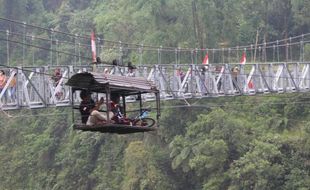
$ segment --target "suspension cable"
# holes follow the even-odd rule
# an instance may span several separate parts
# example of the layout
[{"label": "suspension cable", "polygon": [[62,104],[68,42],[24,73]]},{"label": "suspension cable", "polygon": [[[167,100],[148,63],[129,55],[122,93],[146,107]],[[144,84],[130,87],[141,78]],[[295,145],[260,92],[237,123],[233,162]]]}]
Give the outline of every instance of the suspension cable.
[{"label": "suspension cable", "polygon": [[[47,31],[53,31],[54,33],[58,33],[73,37],[77,36],[75,35],[77,34],[73,34],[55,30],[53,29],[46,28],[25,23],[26,22],[22,22],[1,17],[0,16],[0,20],[3,20],[9,22],[32,27],[40,29]],[[266,45],[282,42],[286,42],[290,38],[286,38],[284,39],[273,41],[266,43]],[[246,46],[241,46],[231,47],[230,46],[231,50],[236,50],[236,48],[251,48],[251,45],[244,45]],[[296,39],[310,35],[310,33],[305,34],[299,35],[293,37],[289,37],[292,39]],[[141,46],[139,45],[141,44],[131,43],[122,43],[126,45],[131,45],[137,47]],[[145,47],[154,48],[152,49],[156,49],[160,48],[158,46],[150,45],[145,45]],[[177,47],[162,47],[163,50],[172,50],[176,48]],[[89,40],[89,36],[85,35],[77,35],[81,38]],[[108,42],[116,44],[119,42],[117,41],[116,41],[104,39],[105,42]],[[192,48],[180,48],[180,51],[188,51],[190,52]],[[220,48],[216,48],[218,49],[213,48],[215,52],[216,51],[221,51],[222,49]],[[265,44],[263,43],[261,44],[256,44],[261,46]],[[205,49],[198,49],[199,51],[203,51]]]}]

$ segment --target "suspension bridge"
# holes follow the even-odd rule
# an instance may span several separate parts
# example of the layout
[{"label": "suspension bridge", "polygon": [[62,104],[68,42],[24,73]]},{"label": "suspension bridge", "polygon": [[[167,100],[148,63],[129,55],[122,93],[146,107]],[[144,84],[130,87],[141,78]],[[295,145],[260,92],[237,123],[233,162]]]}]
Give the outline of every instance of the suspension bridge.
[{"label": "suspension bridge", "polygon": [[[155,82],[160,92],[162,100],[227,96],[254,95],[258,94],[279,93],[310,92],[310,64],[306,50],[310,41],[310,34],[305,34],[285,39],[253,45],[207,49],[172,47],[168,47],[127,43],[100,38],[96,38],[97,50],[97,55],[103,54],[103,61],[108,52],[119,60],[119,64],[86,64],[92,62],[90,37],[85,35],[67,33],[58,31],[0,17],[0,38],[1,42],[0,49],[0,67],[6,78],[5,82],[1,85],[0,100],[0,110],[14,110],[24,108],[68,107],[73,102],[79,103],[79,97],[72,97],[70,89],[64,84],[74,73],[95,71],[117,75],[125,75],[133,77],[143,77]],[[134,72],[123,63],[132,55],[138,58]],[[147,94],[142,97],[144,101],[153,101],[154,97]],[[201,64],[201,57],[207,57],[209,64]],[[239,63],[242,55],[248,57],[247,62]],[[127,102],[135,101],[135,97],[128,97]],[[23,55],[18,57],[14,55]],[[54,78],[57,73],[58,77]]]}]

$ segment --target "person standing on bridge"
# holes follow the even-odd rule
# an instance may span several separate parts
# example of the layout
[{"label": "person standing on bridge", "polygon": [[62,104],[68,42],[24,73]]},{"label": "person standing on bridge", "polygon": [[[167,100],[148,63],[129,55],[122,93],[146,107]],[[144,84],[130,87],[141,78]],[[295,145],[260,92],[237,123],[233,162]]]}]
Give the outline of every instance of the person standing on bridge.
[{"label": "person standing on bridge", "polygon": [[216,66],[215,69],[215,80],[218,81],[217,85],[217,89],[219,93],[222,87],[222,79],[221,74],[224,70],[225,69],[221,66]]},{"label": "person standing on bridge", "polygon": [[127,76],[131,77],[135,77],[135,73],[136,67],[135,65],[132,65],[132,62],[128,62],[128,69]]},{"label": "person standing on bridge", "polygon": [[[52,75],[51,79],[53,80],[54,84],[55,90],[57,90],[57,88],[60,83],[60,81],[62,77],[61,69],[60,68],[56,68],[53,75]],[[60,100],[63,95],[63,91],[62,93],[61,89],[56,92],[55,93],[56,98],[59,100]]]},{"label": "person standing on bridge", "polygon": [[207,88],[206,88],[208,84],[207,75],[208,69],[210,69],[206,66],[202,66],[201,68],[200,66],[200,81],[201,91],[202,95],[206,95],[207,93]]},{"label": "person standing on bridge", "polygon": [[179,77],[181,82],[182,83],[185,77],[185,75],[181,68],[182,67],[178,67],[176,73],[177,77]]},{"label": "person standing on bridge", "polygon": [[[4,70],[0,70],[0,95],[2,91],[3,91],[6,84],[7,80]],[[3,96],[6,101],[6,92],[4,92]]]},{"label": "person standing on bridge", "polygon": [[234,89],[237,90],[238,78],[239,73],[239,69],[236,65],[236,67],[232,68],[231,73],[232,71],[233,85]]},{"label": "person standing on bridge", "polygon": [[61,70],[60,68],[56,68],[53,75],[51,76],[53,77],[51,77],[54,82],[54,86],[57,86],[59,83],[62,77]]},{"label": "person standing on bridge", "polygon": [[16,100],[16,85],[17,81],[16,76],[16,72],[12,71],[11,73],[13,74],[13,77],[11,81],[10,82],[8,89],[9,97],[11,102],[15,102]]}]

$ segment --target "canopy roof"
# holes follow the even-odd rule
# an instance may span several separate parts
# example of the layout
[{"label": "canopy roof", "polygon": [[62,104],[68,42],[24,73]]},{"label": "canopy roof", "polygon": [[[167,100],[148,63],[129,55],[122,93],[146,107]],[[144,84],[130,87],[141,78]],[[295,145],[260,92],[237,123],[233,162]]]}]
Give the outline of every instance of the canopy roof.
[{"label": "canopy roof", "polygon": [[100,73],[90,72],[79,73],[74,75],[67,81],[66,85],[71,86],[75,90],[86,90],[94,92],[99,92],[106,93],[107,91],[121,93],[119,94],[127,95],[143,93],[157,93],[159,92],[153,82],[141,77],[130,77],[113,75]]}]

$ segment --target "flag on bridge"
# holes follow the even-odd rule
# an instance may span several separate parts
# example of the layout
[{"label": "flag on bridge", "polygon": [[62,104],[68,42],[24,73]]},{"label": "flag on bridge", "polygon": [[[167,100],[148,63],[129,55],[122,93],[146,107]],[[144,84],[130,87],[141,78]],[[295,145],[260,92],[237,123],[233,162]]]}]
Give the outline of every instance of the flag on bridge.
[{"label": "flag on bridge", "polygon": [[246,62],[246,54],[245,50],[242,54],[241,61],[240,59],[240,64],[245,64]]},{"label": "flag on bridge", "polygon": [[91,45],[92,57],[92,61],[95,62],[96,62],[96,49],[95,38],[95,34],[93,31],[91,34]]},{"label": "flag on bridge", "polygon": [[206,53],[205,57],[202,63],[202,64],[206,65],[210,63],[209,62],[208,53]]},{"label": "flag on bridge", "polygon": [[[241,65],[245,65],[246,61],[246,53],[247,52],[243,51],[242,56],[240,62]],[[254,85],[251,79],[248,83],[248,88],[253,89],[254,87]]]}]

